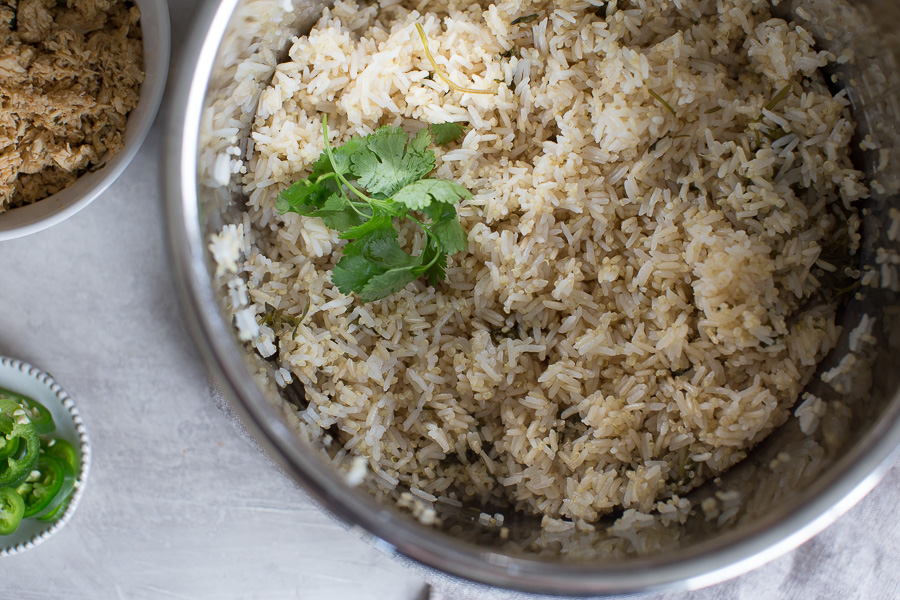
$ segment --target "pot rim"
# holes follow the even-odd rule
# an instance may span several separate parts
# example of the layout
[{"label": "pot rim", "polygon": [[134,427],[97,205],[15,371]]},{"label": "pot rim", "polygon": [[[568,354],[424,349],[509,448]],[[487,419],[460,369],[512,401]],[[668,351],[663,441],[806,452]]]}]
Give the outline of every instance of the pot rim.
[{"label": "pot rim", "polygon": [[516,557],[474,546],[420,524],[347,485],[286,425],[275,408],[253,381],[232,328],[222,315],[212,285],[198,208],[197,177],[198,136],[203,103],[217,53],[238,0],[210,1],[201,6],[182,52],[181,66],[170,91],[165,145],[166,215],[169,251],[182,304],[195,341],[205,361],[238,416],[267,453],[324,508],[386,553],[403,555],[431,569],[474,582],[518,591],[559,595],[599,595],[697,589],[746,573],[792,550],[827,527],[872,490],[900,455],[900,393],[896,394],[878,422],[810,486],[782,506],[778,514],[769,514],[751,525],[741,526],[674,554],[650,556],[602,565],[573,564]]}]

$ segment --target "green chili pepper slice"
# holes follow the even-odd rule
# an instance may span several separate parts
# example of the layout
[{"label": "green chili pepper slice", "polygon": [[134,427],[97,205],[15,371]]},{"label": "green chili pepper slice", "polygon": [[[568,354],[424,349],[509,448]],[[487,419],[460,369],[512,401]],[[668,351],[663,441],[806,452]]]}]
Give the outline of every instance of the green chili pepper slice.
[{"label": "green chili pepper slice", "polygon": [[0,460],[0,487],[13,487],[24,481],[37,461],[40,447],[40,441],[36,428],[31,422],[22,406],[8,398],[0,397],[0,414],[7,418],[0,418],[0,431],[9,443],[12,439],[19,439],[18,446],[15,452]]},{"label": "green chili pepper slice", "polygon": [[11,433],[14,426],[14,422],[12,418],[5,413],[0,413],[0,461],[10,456],[15,455],[19,448],[21,437],[12,437]]},{"label": "green chili pepper slice", "polygon": [[25,481],[18,486],[16,490],[25,502],[24,518],[36,516],[43,511],[51,511],[58,507],[73,488],[75,479],[74,473],[69,465],[53,457],[42,454],[39,459],[34,469]]},{"label": "green chili pepper slice", "polygon": [[57,507],[49,511],[45,511],[43,515],[38,515],[36,518],[41,521],[50,522],[58,520],[59,518],[63,516],[68,508],[74,493],[74,488],[70,493],[66,495]]},{"label": "green chili pepper slice", "polygon": [[18,493],[13,488],[0,488],[0,535],[8,535],[15,532],[24,515],[25,507],[24,501]]},{"label": "green chili pepper slice", "polygon": [[27,415],[36,428],[38,434],[46,434],[55,431],[56,427],[52,414],[48,408],[39,402],[29,397],[4,388],[0,388],[0,398],[6,398],[22,406],[25,410]]},{"label": "green chili pepper slice", "polygon": [[0,460],[4,459],[10,456],[15,455],[19,448],[21,437],[15,437],[7,440],[5,435],[0,435]]},{"label": "green chili pepper slice", "polygon": [[49,438],[42,435],[41,440],[43,452],[68,464],[77,477],[79,471],[80,461],[79,451],[69,442],[62,438]]},{"label": "green chili pepper slice", "polygon": [[68,467],[62,490],[54,500],[37,518],[43,521],[54,521],[61,517],[67,509],[74,494],[74,485],[79,472],[80,462],[80,453],[70,442],[61,438],[42,438],[42,452],[57,459]]},{"label": "green chili pepper slice", "polygon": [[41,517],[56,512],[63,504],[67,505],[74,491],[77,474],[70,464],[61,459],[57,459],[63,469],[63,481],[60,490],[47,506],[36,516]]}]

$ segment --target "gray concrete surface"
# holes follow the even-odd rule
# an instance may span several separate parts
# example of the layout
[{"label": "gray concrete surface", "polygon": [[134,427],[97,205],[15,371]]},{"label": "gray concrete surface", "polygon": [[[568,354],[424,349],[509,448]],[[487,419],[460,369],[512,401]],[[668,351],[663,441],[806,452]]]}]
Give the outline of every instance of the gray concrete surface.
[{"label": "gray concrete surface", "polygon": [[[229,419],[216,407],[202,363],[186,332],[167,263],[163,234],[159,167],[160,129],[158,122],[140,153],[119,181],[82,213],[49,230],[24,239],[0,243],[0,354],[22,359],[50,372],[69,391],[81,410],[94,446],[93,470],[83,502],[67,527],[41,547],[0,561],[0,599],[196,599],[411,600],[422,596],[422,579],[333,523],[246,441],[240,438]],[[750,574],[700,592],[659,595],[655,600],[858,599],[900,598],[900,507],[900,472],[895,468],[875,491],[835,525],[794,552]],[[184,35],[194,1],[170,0],[176,44]]]}]

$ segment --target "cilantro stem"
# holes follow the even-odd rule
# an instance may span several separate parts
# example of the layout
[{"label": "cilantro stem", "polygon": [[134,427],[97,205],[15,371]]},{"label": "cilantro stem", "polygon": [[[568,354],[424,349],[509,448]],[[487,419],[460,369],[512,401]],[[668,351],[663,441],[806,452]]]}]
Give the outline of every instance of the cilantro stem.
[{"label": "cilantro stem", "polygon": [[[432,239],[436,245],[437,251],[431,261],[426,265],[424,265],[423,271],[426,271],[437,262],[441,254],[440,250],[441,246],[440,240],[430,230],[426,225],[414,217],[407,215],[406,218],[419,225],[420,227],[425,233],[427,237]],[[427,246],[422,249],[423,254]]]},{"label": "cilantro stem", "polygon": [[[333,179],[337,180],[340,194],[347,202],[350,207],[359,215],[367,218],[371,216],[361,211],[357,208],[357,204],[364,204],[362,203],[354,202],[347,196],[341,184],[341,180],[337,172],[330,173],[324,174],[318,177],[317,181],[320,181],[328,179]],[[371,206],[367,201],[364,206]]]},{"label": "cilantro stem", "polygon": [[[336,165],[328,137],[327,118],[327,114],[323,114],[323,135],[325,143],[325,149],[330,162],[332,166],[333,172],[341,183],[351,190],[355,195],[368,204],[380,204],[380,203],[361,192],[348,181],[341,172],[336,169]],[[362,216],[369,216],[358,211],[346,195],[341,187],[341,192],[356,212]]]}]

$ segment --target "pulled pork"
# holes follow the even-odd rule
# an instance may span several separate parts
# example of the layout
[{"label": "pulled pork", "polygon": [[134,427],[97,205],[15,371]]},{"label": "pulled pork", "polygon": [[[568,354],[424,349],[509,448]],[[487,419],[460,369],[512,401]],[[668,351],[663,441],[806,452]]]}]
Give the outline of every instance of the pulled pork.
[{"label": "pulled pork", "polygon": [[69,186],[84,172],[101,167],[123,147],[127,116],[137,104],[144,77],[139,9],[131,2],[118,0],[0,0],[0,212],[45,198]]}]

